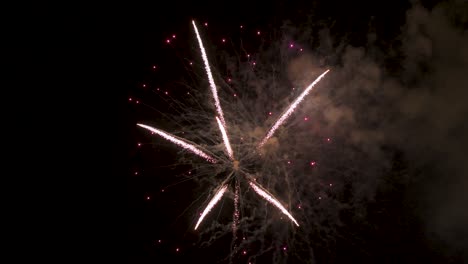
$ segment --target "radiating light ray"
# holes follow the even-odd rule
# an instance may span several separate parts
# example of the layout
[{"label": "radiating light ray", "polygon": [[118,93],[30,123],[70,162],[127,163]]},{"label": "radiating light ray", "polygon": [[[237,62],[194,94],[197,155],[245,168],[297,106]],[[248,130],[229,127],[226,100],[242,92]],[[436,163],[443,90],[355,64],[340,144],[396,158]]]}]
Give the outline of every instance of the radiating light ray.
[{"label": "radiating light ray", "polygon": [[186,142],[175,137],[175,136],[163,131],[144,124],[136,124],[139,126],[146,129],[151,131],[170,141],[183,148],[190,151],[199,156],[204,158],[209,161],[213,163],[217,163],[217,160],[198,148],[192,144]]},{"label": "radiating light ray", "polygon": [[260,143],[257,147],[262,147],[274,133],[284,122],[294,111],[299,104],[301,103],[304,98],[319,81],[331,70],[328,69],[313,81],[299,96],[289,107],[276,122],[270,129],[266,136],[265,137]]},{"label": "radiating light ray", "polygon": [[208,60],[202,41],[195,23],[195,21],[192,21],[196,34],[200,48],[203,60],[205,65],[205,70],[206,70],[210,85],[213,96],[215,103],[216,110],[220,118],[223,125],[223,126],[227,126],[226,125],[222,109],[219,100],[216,87],[209,64]]},{"label": "radiating light ray", "polygon": [[216,115],[216,119],[218,123],[220,130],[222,134],[223,139],[226,149],[231,160],[233,160],[233,153],[229,140],[227,133],[224,126],[223,125],[218,117]]},{"label": "radiating light ray", "polygon": [[295,219],[293,217],[277,199],[272,196],[274,195],[269,194],[264,188],[257,184],[252,181],[249,181],[249,184],[254,190],[256,192],[262,197],[266,200],[271,203],[279,209],[280,209],[282,213],[289,217],[298,227],[299,225]]},{"label": "radiating light ray", "polygon": [[194,229],[195,230],[197,229],[199,225],[208,213],[219,201],[222,197],[226,190],[228,186],[229,185],[224,184],[216,193],[209,203],[205,209],[202,213]]}]

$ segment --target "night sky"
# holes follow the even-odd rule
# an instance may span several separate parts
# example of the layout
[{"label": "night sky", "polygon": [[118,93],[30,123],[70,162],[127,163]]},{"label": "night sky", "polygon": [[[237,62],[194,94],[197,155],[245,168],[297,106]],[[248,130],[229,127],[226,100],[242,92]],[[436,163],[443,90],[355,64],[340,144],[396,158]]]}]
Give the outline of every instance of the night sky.
[{"label": "night sky", "polygon": [[[122,53],[131,58],[125,67],[126,93],[123,117],[126,139],[123,145],[127,150],[126,183],[127,263],[314,263],[468,263],[468,162],[468,89],[468,1],[312,1],[273,1],[269,4],[243,1],[198,5],[171,1],[158,8],[137,8],[126,20],[125,31],[131,32]],[[147,124],[203,145],[221,144],[214,118],[214,109],[209,86],[191,20],[196,20],[219,89],[222,103],[233,140],[255,134],[253,128],[268,129],[289,103],[316,77],[326,69],[332,69],[308,96],[275,137],[276,142],[264,164],[249,163],[248,171],[272,172],[271,179],[258,178],[299,219],[299,228],[282,218],[277,209],[261,200],[243,184],[241,219],[248,219],[239,227],[238,240],[248,237],[233,254],[231,226],[233,206],[230,195],[208,214],[198,231],[193,230],[197,217],[223,178],[201,158],[186,152],[181,153],[180,148],[135,124]],[[290,175],[294,188],[283,188],[285,174]],[[242,110],[236,100],[242,100],[249,110]],[[261,96],[251,92],[262,90]]]}]

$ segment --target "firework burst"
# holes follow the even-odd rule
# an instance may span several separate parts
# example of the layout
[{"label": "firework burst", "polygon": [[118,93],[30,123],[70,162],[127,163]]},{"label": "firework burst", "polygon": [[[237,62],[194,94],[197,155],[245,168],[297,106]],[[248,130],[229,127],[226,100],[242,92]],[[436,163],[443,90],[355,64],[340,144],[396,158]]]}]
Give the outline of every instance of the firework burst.
[{"label": "firework burst", "polygon": [[[221,142],[212,146],[197,143],[193,140],[189,140],[169,133],[145,124],[136,124],[140,127],[146,129],[175,144],[183,150],[194,154],[204,159],[213,166],[212,174],[221,174],[227,171],[226,176],[222,177],[222,182],[218,183],[209,202],[201,213],[194,227],[196,231],[206,218],[209,213],[222,199],[229,192],[231,185],[233,190],[234,209],[232,225],[233,241],[235,242],[238,228],[241,223],[240,216],[241,212],[240,207],[240,187],[243,183],[255,193],[257,198],[262,199],[272,205],[295,225],[300,226],[298,222],[287,208],[292,209],[290,204],[285,204],[275,197],[269,189],[258,182],[256,178],[267,177],[271,176],[262,174],[270,173],[257,163],[267,162],[271,158],[270,153],[278,143],[278,138],[274,137],[280,127],[284,126],[304,99],[310,92],[330,70],[325,70],[298,95],[295,100],[286,107],[266,133],[260,129],[245,129],[250,133],[242,133],[244,124],[240,124],[238,121],[230,123],[229,114],[226,120],[218,93],[218,88],[215,82],[203,43],[195,22],[193,21],[193,26],[198,42],[201,55],[211,91],[212,103],[215,110],[210,117],[204,117],[215,121],[218,129],[216,137],[222,139],[222,148],[218,146]],[[233,142],[229,136],[233,130],[236,135]],[[215,138],[208,138],[204,142],[217,142]],[[263,173],[256,170],[260,166]],[[271,171],[271,175],[275,175],[279,173]],[[205,133],[207,138],[211,133]],[[227,109],[232,110],[232,105]],[[236,246],[234,251],[238,251]]]}]

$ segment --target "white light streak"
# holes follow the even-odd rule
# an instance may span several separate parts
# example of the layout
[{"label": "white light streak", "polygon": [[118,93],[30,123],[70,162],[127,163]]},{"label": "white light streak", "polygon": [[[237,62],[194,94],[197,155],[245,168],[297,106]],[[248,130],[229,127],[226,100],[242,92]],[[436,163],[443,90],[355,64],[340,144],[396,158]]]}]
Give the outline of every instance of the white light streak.
[{"label": "white light streak", "polygon": [[218,123],[220,130],[222,134],[223,139],[228,155],[232,161],[234,159],[233,157],[233,153],[229,140],[227,133],[224,126],[223,125],[218,117],[216,117],[216,119]]},{"label": "white light streak", "polygon": [[260,142],[259,147],[262,147],[274,133],[294,111],[299,104],[301,103],[304,98],[319,81],[331,70],[328,69],[312,82],[301,94],[290,106],[282,115],[271,128],[263,140]]},{"label": "white light streak", "polygon": [[168,133],[150,126],[142,124],[136,124],[139,126],[146,129],[151,131],[170,141],[183,148],[190,151],[199,156],[204,158],[209,161],[213,163],[216,163],[216,159],[212,157],[192,144],[191,144],[179,139],[172,135]]},{"label": "white light streak", "polygon": [[219,100],[217,92],[217,90],[211,71],[208,60],[202,41],[195,23],[195,21],[192,21],[196,34],[200,48],[205,67],[209,81],[215,104],[216,109],[219,116],[224,127],[226,125],[222,109]]},{"label": "white light streak", "polygon": [[298,227],[299,225],[295,219],[293,217],[281,204],[281,203],[270,194],[263,188],[252,181],[249,181],[250,186],[254,189],[255,193],[256,192],[263,198],[275,206],[279,209],[280,209],[282,213],[289,217]]},{"label": "white light streak", "polygon": [[197,229],[199,225],[207,214],[219,201],[222,197],[222,196],[225,192],[228,186],[227,185],[223,185],[217,192],[211,200],[201,215],[194,229],[195,230]]}]

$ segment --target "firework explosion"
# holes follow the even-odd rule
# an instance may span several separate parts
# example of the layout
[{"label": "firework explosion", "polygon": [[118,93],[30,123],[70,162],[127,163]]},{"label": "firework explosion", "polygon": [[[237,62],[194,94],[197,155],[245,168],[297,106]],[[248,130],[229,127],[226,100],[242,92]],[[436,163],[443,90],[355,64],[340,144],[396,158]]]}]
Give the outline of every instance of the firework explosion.
[{"label": "firework explosion", "polygon": [[[249,175],[246,171],[239,166],[239,161],[235,159],[229,140],[226,129],[226,123],[224,119],[224,115],[219,101],[217,91],[203,44],[194,20],[193,25],[196,33],[209,81],[218,116],[216,118],[228,157],[231,162],[226,166],[232,168],[232,173],[226,178],[224,182],[230,181],[232,175],[236,176],[236,181],[241,177],[246,179],[248,183],[253,189],[257,193],[263,198],[275,206],[285,215],[298,226],[298,222],[294,218],[277,199],[258,183],[255,183],[255,179]],[[294,111],[310,91],[329,70],[326,70],[303,91],[300,95],[287,109],[278,119],[266,135],[260,142],[257,147],[262,148],[275,132],[286,120]],[[193,143],[189,143],[182,139],[178,139],[173,135],[143,124],[137,125],[149,130],[193,153],[214,163],[218,162],[213,156],[206,153]],[[201,215],[195,227],[196,230],[202,221],[208,213],[221,199],[227,189],[227,185],[223,183],[218,188],[218,190]],[[233,214],[238,215],[239,211]]]},{"label": "firework explosion", "polygon": [[[204,112],[197,119],[202,122],[210,116],[216,121],[217,131],[215,136],[211,130],[204,135],[213,135],[213,138],[197,137],[198,141],[207,142],[216,142],[216,138],[222,138],[223,153],[220,153],[220,143],[216,143],[211,146],[195,143],[195,140],[191,140],[174,135],[145,124],[137,124],[138,126],[148,130],[177,145],[187,152],[197,155],[212,164],[211,168],[200,165],[199,170],[203,169],[205,177],[211,174],[211,177],[228,172],[226,177],[216,187],[211,199],[199,216],[194,228],[196,230],[209,213],[228,191],[231,184],[234,188],[234,205],[233,220],[231,225],[233,236],[233,254],[237,253],[239,246],[237,240],[239,225],[244,225],[248,222],[252,221],[256,218],[247,214],[240,222],[241,211],[240,197],[247,196],[248,191],[240,192],[240,183],[245,182],[257,195],[257,199],[263,199],[273,206],[298,227],[298,222],[286,207],[302,210],[300,203],[296,206],[292,206],[290,201],[286,206],[281,202],[265,187],[261,185],[257,178],[271,179],[264,182],[273,187],[278,187],[272,184],[271,177],[289,178],[290,171],[286,170],[279,164],[270,163],[276,158],[278,161],[279,137],[273,137],[292,115],[304,99],[319,82],[330,70],[325,70],[308,85],[285,109],[282,113],[276,115],[276,119],[267,132],[256,124],[258,120],[253,120],[254,126],[248,124],[249,120],[241,120],[235,114],[249,107],[240,101],[234,105],[224,101],[228,109],[233,112],[228,114],[230,118],[226,120],[218,94],[218,91],[201,37],[194,21],[193,26],[198,42],[201,55],[211,91],[215,113],[209,114]],[[234,136],[234,145],[231,146],[229,135],[231,132]],[[316,161],[310,161],[310,167],[316,167]],[[284,161],[284,155],[281,162],[290,165],[292,161]],[[244,198],[244,208],[250,207]],[[245,133],[240,132],[245,129],[251,132]],[[268,117],[273,118],[273,114],[269,112]],[[287,250],[284,245],[281,250]],[[292,187],[288,185],[290,193]],[[242,116],[247,117],[245,112]],[[242,240],[246,240],[244,235]],[[282,170],[285,174],[281,175]],[[241,253],[246,254],[245,250]]]}]

